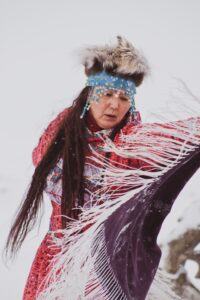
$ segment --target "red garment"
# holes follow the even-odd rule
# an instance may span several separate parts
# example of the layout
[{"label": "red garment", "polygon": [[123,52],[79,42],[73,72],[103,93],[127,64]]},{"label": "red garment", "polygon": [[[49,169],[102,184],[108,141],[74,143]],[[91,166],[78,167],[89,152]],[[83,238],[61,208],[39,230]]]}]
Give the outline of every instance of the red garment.
[{"label": "red garment", "polygon": [[[54,250],[50,247],[52,243],[50,232],[48,232],[44,238],[37,252],[31,268],[25,288],[23,298],[23,300],[32,300],[36,299],[36,294],[43,289],[43,281],[47,275],[49,271],[49,267],[51,263],[53,257],[58,250]],[[41,160],[60,126],[68,111],[66,108],[65,110],[58,115],[55,120],[52,121],[44,132],[41,138],[40,138],[38,146],[34,149],[33,154],[33,162],[36,167]],[[122,165],[126,168],[130,167],[138,168],[145,167],[147,163],[137,160],[132,160],[125,158],[119,156],[112,152],[110,158],[113,164],[118,165]],[[62,228],[61,221],[61,208],[60,204],[54,201],[51,201],[53,210],[50,222],[50,230],[56,230]],[[104,143],[95,133],[96,130],[99,130],[99,127],[94,124],[94,120],[90,118],[87,120],[87,124],[91,131],[94,131],[94,135],[89,137],[89,143],[95,148],[103,148]],[[127,134],[133,130],[134,123],[133,125],[132,123],[125,126],[122,130],[123,134]],[[116,135],[114,141],[115,145],[118,145],[120,138],[121,133]],[[54,196],[51,192],[51,195]]]},{"label": "red garment", "polygon": [[[48,232],[42,242],[37,252],[33,263],[31,269],[24,292],[23,300],[32,300],[36,299],[36,294],[43,289],[43,281],[48,274],[50,268],[50,264],[55,254],[60,249],[51,249],[52,242],[50,232]],[[55,135],[62,121],[66,115],[68,109],[66,109],[52,122],[50,124],[47,129],[42,136],[37,147],[33,150],[33,162],[36,167],[41,160],[47,149],[51,141]],[[127,168],[131,167],[131,169],[136,168],[148,169],[149,165],[144,161],[134,159],[130,159],[122,157],[114,153],[111,153],[110,158],[110,162],[116,166],[122,167]],[[61,208],[59,203],[55,201],[52,201],[53,210],[51,218],[50,225],[51,230],[56,230],[61,228]],[[120,140],[122,135],[128,135],[137,133],[138,128],[142,127],[143,125],[138,126],[134,127],[134,124],[130,123],[123,128],[120,133],[115,136],[114,143],[116,146],[121,144]],[[101,149],[104,143],[102,139],[97,137],[99,136],[94,131],[93,135],[89,135],[89,142],[93,148]],[[149,128],[148,132],[150,137],[152,136],[152,130],[155,124],[149,124]],[[156,124],[164,128],[173,128],[172,123],[167,124],[163,125]],[[50,196],[54,197],[53,192],[51,192]],[[174,137],[171,137],[170,141],[171,143]],[[159,132],[154,135],[160,136]],[[183,121],[178,121],[177,124],[182,122]],[[59,175],[59,167],[57,171]],[[200,122],[199,118],[197,122]],[[103,135],[103,129],[102,132]],[[180,136],[181,139],[181,133]]]}]

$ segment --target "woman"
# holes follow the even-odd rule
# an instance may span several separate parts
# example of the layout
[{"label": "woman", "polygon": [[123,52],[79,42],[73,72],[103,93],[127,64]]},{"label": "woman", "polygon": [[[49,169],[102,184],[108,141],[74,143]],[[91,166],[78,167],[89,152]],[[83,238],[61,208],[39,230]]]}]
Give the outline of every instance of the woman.
[{"label": "woman", "polygon": [[[88,48],[83,55],[83,62],[88,80],[86,86],[70,108],[66,109],[48,126],[33,153],[33,162],[36,167],[31,184],[24,202],[11,229],[7,244],[13,253],[17,251],[34,223],[41,204],[43,191],[47,192],[52,202],[53,210],[50,223],[50,229],[39,248],[32,266],[23,296],[23,300],[42,299],[145,299],[157,269],[161,253],[156,243],[156,239],[163,221],[170,209],[177,194],[199,165],[198,136],[195,131],[192,138],[186,140],[190,126],[181,121],[164,125],[154,124],[140,125],[140,117],[135,108],[134,96],[138,87],[149,70],[146,60],[126,39],[118,36],[118,45],[114,47]],[[180,172],[183,175],[169,194],[169,186]],[[182,166],[187,166],[189,173],[183,170]],[[185,144],[184,153],[179,150]],[[195,128],[199,129],[199,123],[197,122]]]}]

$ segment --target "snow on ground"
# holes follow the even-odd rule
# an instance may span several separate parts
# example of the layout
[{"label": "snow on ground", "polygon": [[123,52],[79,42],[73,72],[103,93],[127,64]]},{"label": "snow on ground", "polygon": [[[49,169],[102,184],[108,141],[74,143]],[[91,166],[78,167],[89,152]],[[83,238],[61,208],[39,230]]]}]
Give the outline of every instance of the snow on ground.
[{"label": "snow on ground", "polygon": [[[199,190],[200,174],[199,170],[192,178],[181,192],[174,205],[171,212],[168,216],[163,225],[160,233],[158,239],[158,243],[162,245],[162,253],[161,266],[163,266],[165,259],[168,253],[168,248],[167,243],[172,240],[177,238],[184,233],[189,229],[193,229],[200,228],[200,197]],[[198,265],[195,261],[187,260],[185,266],[185,270],[187,274],[189,280],[200,292],[200,279],[194,278],[198,271]],[[200,248],[200,242],[195,249],[197,252]]]},{"label": "snow on ground", "polygon": [[196,278],[195,275],[197,274],[199,267],[197,263],[191,260],[187,260],[185,265],[185,269],[187,274],[188,279],[196,289],[200,291],[200,279]]}]

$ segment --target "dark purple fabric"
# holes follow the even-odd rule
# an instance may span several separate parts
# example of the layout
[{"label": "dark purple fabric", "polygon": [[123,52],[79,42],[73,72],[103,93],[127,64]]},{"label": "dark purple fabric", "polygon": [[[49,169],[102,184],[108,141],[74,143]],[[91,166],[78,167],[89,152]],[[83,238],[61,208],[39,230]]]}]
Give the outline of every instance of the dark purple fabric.
[{"label": "dark purple fabric", "polygon": [[[113,213],[105,222],[105,235],[108,259],[108,269],[110,264],[115,277],[121,288],[121,294],[115,300],[122,299],[144,300],[157,270],[161,255],[161,251],[157,244],[157,237],[164,219],[170,211],[175,200],[182,189],[187,182],[200,166],[200,148],[198,148],[182,160],[179,164],[172,168],[150,186],[130,199]],[[108,299],[114,300],[108,297],[113,287],[109,286],[103,281]],[[100,281],[106,276],[99,269],[98,274]]]}]

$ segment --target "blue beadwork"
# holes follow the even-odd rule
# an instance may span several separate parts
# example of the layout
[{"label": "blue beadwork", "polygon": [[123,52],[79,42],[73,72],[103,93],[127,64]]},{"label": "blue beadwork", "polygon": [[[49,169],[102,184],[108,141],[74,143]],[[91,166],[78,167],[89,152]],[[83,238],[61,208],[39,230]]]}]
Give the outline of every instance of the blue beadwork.
[{"label": "blue beadwork", "polygon": [[106,94],[108,90],[117,90],[115,91],[123,90],[128,97],[130,102],[130,115],[134,115],[136,111],[135,104],[134,96],[136,93],[136,88],[135,83],[131,80],[125,79],[118,75],[111,75],[104,71],[91,75],[90,75],[87,80],[86,85],[95,88],[95,93],[93,93],[93,89],[91,92],[88,97],[88,101],[87,101],[80,118],[83,118],[86,112],[90,107],[89,102],[94,101],[98,102],[101,97]]}]

